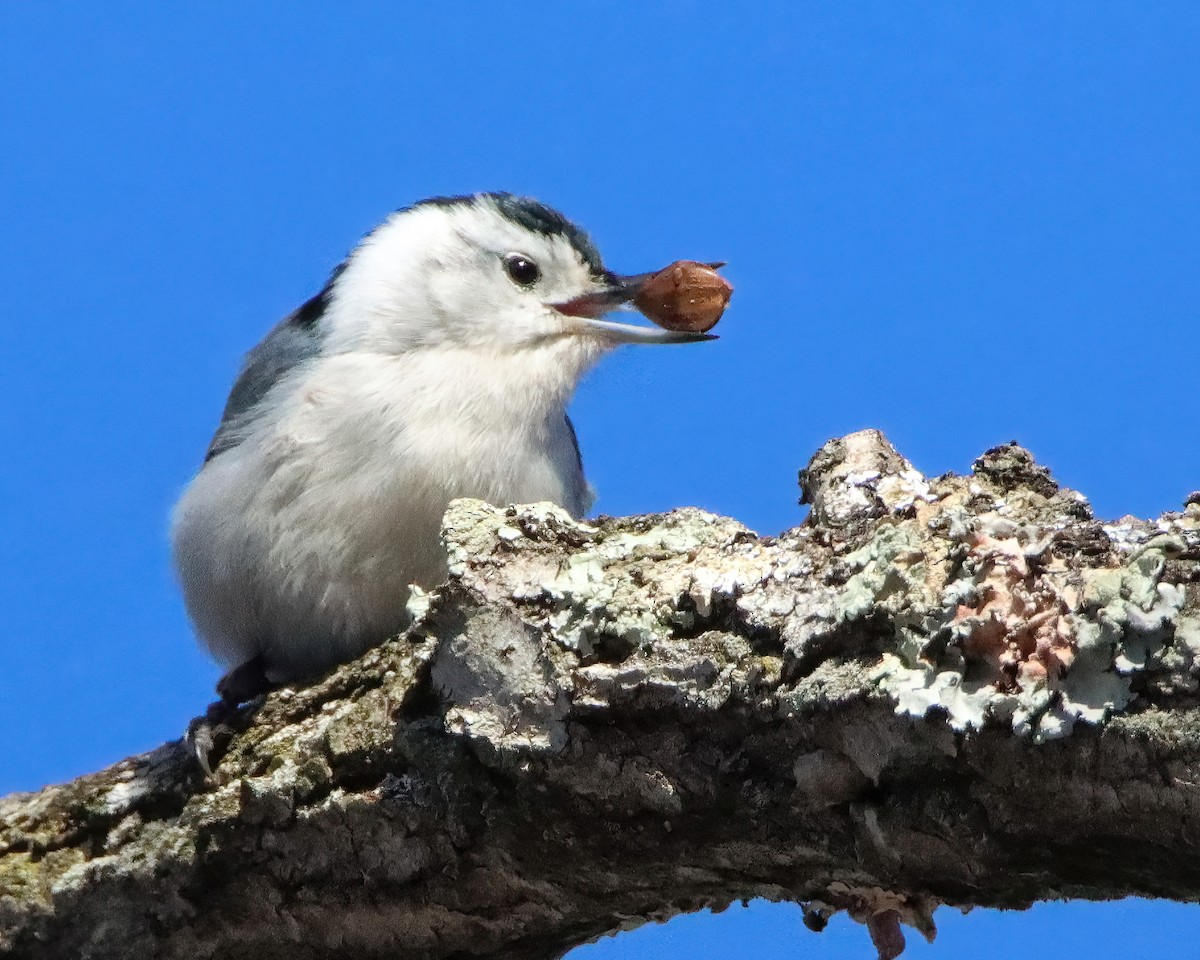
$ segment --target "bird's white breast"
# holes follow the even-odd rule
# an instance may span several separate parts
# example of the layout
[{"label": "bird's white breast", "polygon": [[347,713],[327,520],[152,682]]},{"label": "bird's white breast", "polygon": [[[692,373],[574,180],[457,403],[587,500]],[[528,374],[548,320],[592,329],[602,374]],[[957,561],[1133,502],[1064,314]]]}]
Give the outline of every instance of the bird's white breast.
[{"label": "bird's white breast", "polygon": [[285,680],[310,674],[353,656],[403,626],[409,582],[432,588],[445,573],[439,523],[449,500],[467,495],[498,503],[550,500],[580,516],[590,504],[563,409],[579,373],[596,358],[569,341],[509,354],[440,349],[399,355],[352,353],[323,358],[316,367],[300,367],[274,387],[267,413],[251,422],[241,443],[210,460],[188,488],[173,515],[172,539],[185,598],[201,638],[219,660],[232,667],[263,653],[272,679]]}]

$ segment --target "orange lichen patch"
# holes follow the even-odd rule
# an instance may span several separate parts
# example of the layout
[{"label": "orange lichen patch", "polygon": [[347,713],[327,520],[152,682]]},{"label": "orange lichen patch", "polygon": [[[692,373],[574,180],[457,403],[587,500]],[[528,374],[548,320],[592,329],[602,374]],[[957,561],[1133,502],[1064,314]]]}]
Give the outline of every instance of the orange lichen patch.
[{"label": "orange lichen patch", "polygon": [[952,621],[963,653],[972,662],[986,664],[994,673],[997,685],[1008,689],[1034,682],[1060,679],[1072,665],[1075,654],[1074,634],[1068,616],[1069,606],[1052,574],[1063,569],[1061,564],[1046,561],[1045,553],[1021,544],[1015,537],[995,537],[976,532],[968,541],[970,554],[965,563],[973,568],[976,587],[973,603],[959,603]]}]

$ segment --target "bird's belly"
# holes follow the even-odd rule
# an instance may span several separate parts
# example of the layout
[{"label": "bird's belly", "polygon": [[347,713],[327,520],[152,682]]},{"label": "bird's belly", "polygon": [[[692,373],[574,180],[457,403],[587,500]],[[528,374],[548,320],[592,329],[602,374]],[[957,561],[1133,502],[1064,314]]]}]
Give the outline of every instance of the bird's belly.
[{"label": "bird's belly", "polygon": [[173,532],[176,559],[189,611],[211,653],[231,668],[261,653],[272,680],[302,679],[355,656],[405,626],[410,583],[434,588],[445,576],[445,558],[439,535],[442,516],[451,499],[468,496],[499,503],[549,500],[573,508],[571,492],[579,482],[562,463],[516,436],[482,448],[456,424],[447,424],[423,437],[409,437],[367,447],[348,438],[349,450],[333,434],[320,443],[275,440],[270,446],[246,443],[214,459],[193,482],[177,508]]}]

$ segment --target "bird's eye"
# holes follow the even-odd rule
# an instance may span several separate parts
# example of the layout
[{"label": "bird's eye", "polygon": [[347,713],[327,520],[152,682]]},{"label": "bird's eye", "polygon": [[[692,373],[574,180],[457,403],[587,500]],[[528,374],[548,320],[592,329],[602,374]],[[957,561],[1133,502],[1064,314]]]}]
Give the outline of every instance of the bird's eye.
[{"label": "bird's eye", "polygon": [[533,285],[541,278],[541,270],[535,262],[522,254],[510,253],[504,259],[505,269],[512,280],[519,285],[528,287]]}]

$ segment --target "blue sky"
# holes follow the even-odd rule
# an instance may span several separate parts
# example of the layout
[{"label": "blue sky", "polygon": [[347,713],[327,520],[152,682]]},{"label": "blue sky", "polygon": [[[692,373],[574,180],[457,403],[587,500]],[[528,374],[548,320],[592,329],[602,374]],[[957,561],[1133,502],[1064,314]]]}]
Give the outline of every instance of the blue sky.
[{"label": "blue sky", "polygon": [[[925,472],[964,471],[986,447],[1016,438],[1108,517],[1174,510],[1200,482],[1196,413],[1200,202],[1200,7],[1188,3],[524,4],[245,4],[51,3],[0,5],[0,278],[3,282],[0,425],[10,449],[0,472],[0,793],[66,779],[177,736],[207,701],[218,671],[195,648],[168,566],[164,518],[203,452],[242,353],[277,319],[311,295],[350,246],[391,209],[432,194],[501,188],[540,196],[589,227],[612,268],[640,272],[682,257],[725,260],[738,291],[715,344],[685,349],[625,349],[588,379],[572,408],[600,511],[629,514],[695,503],[771,534],[799,522],[794,473],[826,438],[878,426]],[[1193,955],[1197,908],[1127,903],[1044,906],[1026,914],[941,915],[943,940],[908,955],[998,957],[1015,953],[1170,958]],[[762,957],[863,957],[866,934],[841,922],[819,939],[804,931],[794,908],[760,906],[645,929],[580,951],[579,958],[724,956],[745,948]]]}]

